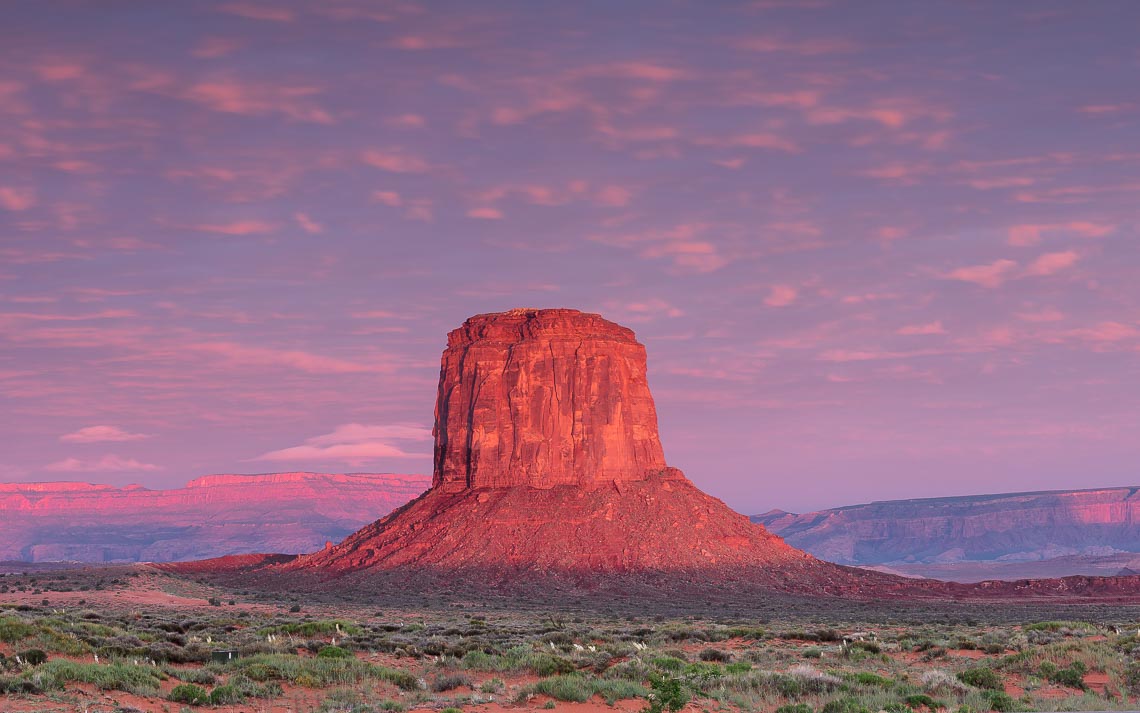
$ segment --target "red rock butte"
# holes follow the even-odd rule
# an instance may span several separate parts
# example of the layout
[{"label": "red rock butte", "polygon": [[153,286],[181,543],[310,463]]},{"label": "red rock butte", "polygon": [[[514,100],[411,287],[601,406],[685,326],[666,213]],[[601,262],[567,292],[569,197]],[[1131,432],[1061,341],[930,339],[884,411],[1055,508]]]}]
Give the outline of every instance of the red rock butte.
[{"label": "red rock butte", "polygon": [[442,359],[436,408],[434,485],[422,496],[334,546],[284,565],[289,570],[349,571],[408,567],[587,571],[690,570],[742,566],[809,585],[818,578],[791,574],[793,569],[846,577],[841,568],[813,559],[696,488],[678,469],[667,467],[658,435],[657,417],[646,374],[646,352],[631,330],[594,315],[568,309],[518,309],[472,317],[450,334]]},{"label": "red rock butte", "polygon": [[442,360],[436,409],[434,487],[446,492],[525,485],[540,488],[568,485],[586,487],[613,482],[642,480],[666,467],[658,434],[657,417],[646,376],[646,352],[630,330],[595,315],[567,309],[519,310],[474,316],[449,334]]}]

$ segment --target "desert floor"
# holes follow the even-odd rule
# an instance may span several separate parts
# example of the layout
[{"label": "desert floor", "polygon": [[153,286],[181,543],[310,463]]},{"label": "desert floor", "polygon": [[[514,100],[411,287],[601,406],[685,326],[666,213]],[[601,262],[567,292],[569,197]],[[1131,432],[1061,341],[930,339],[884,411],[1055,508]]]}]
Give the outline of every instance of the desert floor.
[{"label": "desert floor", "polygon": [[[784,713],[902,713],[931,711],[1126,710],[1140,697],[1140,611],[1131,606],[967,603],[851,607],[835,600],[802,600],[779,611],[788,600],[773,598],[760,616],[732,614],[695,602],[687,615],[670,615],[631,606],[623,613],[603,613],[587,603],[544,611],[540,601],[514,608],[508,603],[458,599],[420,607],[407,604],[408,597],[351,596],[320,599],[307,595],[237,589],[175,576],[144,566],[22,569],[17,565],[0,574],[0,712],[218,711],[281,713],[309,712],[558,710],[567,713],[628,712],[655,707],[690,711],[780,711]],[[217,660],[231,650],[233,660]]]}]

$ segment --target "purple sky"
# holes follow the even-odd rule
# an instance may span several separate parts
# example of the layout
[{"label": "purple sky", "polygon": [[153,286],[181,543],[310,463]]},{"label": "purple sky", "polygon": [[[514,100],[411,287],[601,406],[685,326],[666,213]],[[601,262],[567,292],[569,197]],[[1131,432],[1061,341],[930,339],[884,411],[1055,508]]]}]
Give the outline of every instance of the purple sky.
[{"label": "purple sky", "polygon": [[445,333],[471,314],[522,306],[575,306],[632,326],[647,347],[666,456],[701,486],[743,512],[811,509],[876,499],[1135,483],[1140,446],[1140,216],[1140,2],[1007,2],[487,2],[70,2],[6,2],[0,21],[0,481],[71,479],[171,487],[203,473],[308,470],[428,472],[434,393]]}]

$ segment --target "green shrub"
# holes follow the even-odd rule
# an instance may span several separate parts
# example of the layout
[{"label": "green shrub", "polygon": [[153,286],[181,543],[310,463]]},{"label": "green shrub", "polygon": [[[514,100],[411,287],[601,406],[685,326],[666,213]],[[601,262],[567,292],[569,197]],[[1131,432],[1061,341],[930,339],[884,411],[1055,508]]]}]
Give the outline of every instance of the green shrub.
[{"label": "green shrub", "polygon": [[29,649],[16,655],[25,663],[32,666],[39,666],[47,661],[47,655],[42,649]]},{"label": "green shrub", "polygon": [[204,689],[195,684],[180,684],[170,691],[168,698],[172,701],[178,703],[183,703],[191,705],[204,705],[210,702],[210,697]]},{"label": "green shrub", "polygon": [[888,688],[895,683],[890,679],[868,672],[859,672],[854,674],[850,677],[852,681],[860,685]]},{"label": "green shrub", "polygon": [[713,648],[708,648],[701,651],[698,657],[701,661],[710,662],[726,663],[732,661],[732,655],[728,652]]},{"label": "green shrub", "polygon": [[1087,687],[1084,681],[1084,676],[1087,672],[1087,666],[1082,662],[1078,661],[1073,663],[1067,668],[1061,669],[1051,662],[1047,661],[1041,664],[1039,671],[1042,677],[1056,684],[1085,691]]},{"label": "green shrub", "polygon": [[937,701],[928,695],[924,694],[913,694],[905,697],[903,701],[908,708],[915,709],[924,707],[933,710],[946,707],[945,705]]},{"label": "green shrub", "polygon": [[860,703],[857,699],[850,697],[844,697],[828,701],[822,709],[820,713],[870,713],[869,709]]},{"label": "green shrub", "polygon": [[546,654],[540,654],[529,658],[527,667],[537,676],[544,677],[568,674],[573,672],[577,669],[572,662],[564,658]]},{"label": "green shrub", "polygon": [[691,697],[680,679],[669,676],[664,676],[660,674],[651,673],[650,680],[652,691],[648,696],[649,705],[646,709],[646,713],[661,713],[665,710],[676,712],[681,710],[687,704]]},{"label": "green shrub", "polygon": [[210,693],[208,697],[208,701],[210,705],[216,705],[237,704],[244,701],[245,697],[239,689],[235,686],[227,684],[214,688]]},{"label": "green shrub", "polygon": [[1017,705],[1013,698],[1001,691],[992,691],[988,694],[988,698],[991,710],[1000,713],[1008,713],[1017,710]]},{"label": "green shrub", "polygon": [[789,704],[781,706],[776,709],[775,713],[814,713],[813,709],[808,705],[804,703],[798,703],[796,704]]},{"label": "green shrub", "polygon": [[31,636],[34,632],[34,628],[16,617],[0,617],[0,641],[8,643],[12,643]]},{"label": "green shrub", "polygon": [[1003,687],[1001,678],[993,669],[986,667],[978,667],[965,670],[957,674],[958,679],[967,685],[986,690],[1000,691]]},{"label": "green shrub", "polygon": [[339,646],[325,646],[318,651],[317,656],[323,658],[334,658],[339,659],[350,658],[354,658],[353,653]]},{"label": "green shrub", "polygon": [[471,680],[467,675],[459,673],[437,675],[430,683],[430,688],[433,692],[440,693],[453,690],[465,686],[470,687],[473,685]]}]

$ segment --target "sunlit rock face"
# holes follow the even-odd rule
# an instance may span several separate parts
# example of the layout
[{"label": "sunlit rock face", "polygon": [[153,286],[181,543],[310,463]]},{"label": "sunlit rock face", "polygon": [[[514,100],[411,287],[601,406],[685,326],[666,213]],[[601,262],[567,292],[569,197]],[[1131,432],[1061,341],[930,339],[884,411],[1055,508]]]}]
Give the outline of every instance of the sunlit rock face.
[{"label": "sunlit rock face", "polygon": [[450,493],[472,488],[492,488],[522,485],[545,488],[561,485],[593,486],[602,483],[642,480],[666,467],[658,433],[656,412],[646,377],[646,352],[631,330],[597,316],[569,309],[521,310],[474,316],[449,334],[442,360],[436,409],[434,486]]}]

